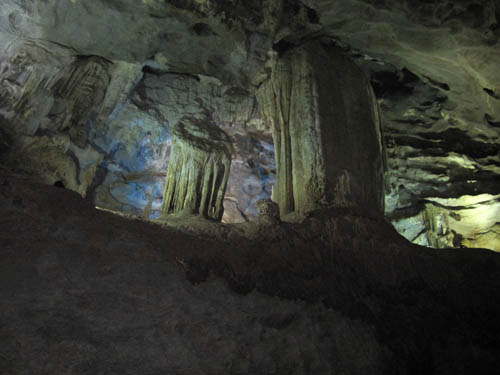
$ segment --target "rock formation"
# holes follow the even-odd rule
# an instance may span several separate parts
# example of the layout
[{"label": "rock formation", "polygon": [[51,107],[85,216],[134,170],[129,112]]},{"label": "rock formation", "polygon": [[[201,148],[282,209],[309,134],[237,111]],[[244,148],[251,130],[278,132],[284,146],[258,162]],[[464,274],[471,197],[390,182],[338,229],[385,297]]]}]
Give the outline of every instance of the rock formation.
[{"label": "rock formation", "polygon": [[259,214],[258,220],[259,224],[264,225],[274,225],[280,223],[280,212],[278,204],[270,199],[262,199],[256,202],[257,210]]},{"label": "rock formation", "polygon": [[[303,375],[346,374],[401,375],[496,374],[500,366],[500,257],[493,250],[500,251],[500,2],[494,0],[85,0],[3,0],[0,9],[0,375],[42,374]],[[388,159],[384,172],[384,143]]]},{"label": "rock formation", "polygon": [[[500,34],[500,6],[496,0],[477,1],[469,0],[452,2],[446,1],[347,0],[335,2],[327,0],[308,0],[303,1],[316,10],[327,34],[331,36],[361,64],[369,75],[380,106],[388,157],[388,171],[386,175],[386,215],[408,239],[423,245],[438,244],[443,247],[477,246],[500,250],[499,226],[479,217],[498,217],[500,213],[498,206],[499,181],[499,128],[495,126],[500,116],[500,102],[497,98],[500,84],[497,66],[500,61],[500,49],[498,45]],[[440,225],[435,225],[428,221],[431,216]],[[457,199],[468,204],[456,205]]]},{"label": "rock formation", "polygon": [[[485,246],[499,251],[498,223],[477,218],[498,216],[500,89],[497,72],[500,9],[496,0],[428,1],[319,0],[185,1],[90,0],[85,2],[49,0],[33,2],[6,0],[0,15],[0,105],[1,124],[13,144],[8,160],[47,183],[63,182],[65,186],[91,198],[97,206],[142,216],[151,199],[150,219],[160,214],[171,144],[169,130],[181,117],[210,111],[216,124],[230,135],[235,151],[225,200],[224,222],[244,222],[257,217],[256,201],[269,198],[277,176],[271,131],[264,123],[252,92],[269,77],[278,55],[311,39],[327,38],[360,66],[369,78],[379,104],[387,154],[385,185],[385,215],[408,240],[427,246],[455,247]],[[53,89],[57,81],[82,84],[73,94]],[[90,86],[96,98],[84,97]],[[97,68],[95,77],[84,77]]]},{"label": "rock formation", "polygon": [[93,56],[68,56],[68,52],[62,48],[53,46],[51,52],[45,43],[38,44],[25,42],[7,50],[1,74],[0,96],[4,106],[2,113],[4,130],[13,138],[13,146],[9,155],[10,163],[50,184],[60,181],[67,187],[84,195],[92,180],[102,157],[90,147],[87,137],[88,129],[96,120],[109,83],[108,69],[111,63],[101,58]]},{"label": "rock formation", "polygon": [[[113,77],[114,86],[121,87],[129,96],[108,111],[112,116],[104,117],[90,132],[90,142],[105,155],[102,171],[106,173],[103,181],[96,186],[95,202],[98,206],[137,215],[143,212],[152,191],[153,199],[151,218],[156,218],[161,210],[165,176],[170,158],[171,146],[171,128],[184,116],[202,116],[208,112],[215,123],[229,135],[234,147],[233,159],[224,204],[224,222],[240,222],[256,214],[254,203],[258,200],[269,196],[274,182],[274,163],[272,139],[260,118],[255,98],[245,90],[234,86],[224,85],[218,80],[207,77],[163,72],[150,68],[132,70],[129,63],[118,69],[115,67]],[[107,101],[112,103],[113,94],[108,90]],[[129,85],[125,85],[125,74],[129,74]]]},{"label": "rock formation", "polygon": [[274,198],[279,203],[282,216],[294,212],[305,212],[324,207],[353,208],[368,214],[382,215],[384,211],[383,184],[383,153],[377,102],[368,81],[361,70],[336,48],[314,41],[286,51],[278,58],[270,80],[259,89],[259,103],[264,117],[272,126],[277,168],[277,181]]},{"label": "rock formation", "polygon": [[221,221],[223,213],[223,201],[229,175],[231,163],[232,144],[227,134],[207,119],[197,119],[193,117],[183,117],[175,126],[172,131],[172,150],[166,178],[162,210],[162,214],[177,213],[195,214]]}]

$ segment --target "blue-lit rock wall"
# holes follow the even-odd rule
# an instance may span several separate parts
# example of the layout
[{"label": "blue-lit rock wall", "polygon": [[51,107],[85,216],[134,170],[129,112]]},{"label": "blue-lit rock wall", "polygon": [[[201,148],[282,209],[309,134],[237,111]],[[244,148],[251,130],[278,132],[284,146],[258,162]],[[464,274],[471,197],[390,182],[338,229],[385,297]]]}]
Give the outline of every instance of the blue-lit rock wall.
[{"label": "blue-lit rock wall", "polygon": [[89,143],[104,155],[95,189],[95,202],[97,206],[126,213],[156,218],[160,212],[165,177],[170,154],[171,140],[170,129],[183,115],[207,114],[219,126],[231,136],[235,147],[228,186],[224,203],[225,209],[224,222],[240,222],[248,220],[257,214],[254,205],[257,200],[270,197],[276,169],[272,139],[260,120],[254,97],[243,90],[223,85],[216,80],[204,77],[166,73],[158,74],[146,69],[146,72],[138,72],[136,77],[128,77],[133,83],[128,85],[129,94],[122,97],[106,117],[89,128]]},{"label": "blue-lit rock wall", "polygon": [[171,144],[170,128],[183,116],[204,113],[232,137],[235,147],[229,184],[226,196],[224,221],[235,222],[249,220],[256,212],[253,205],[258,199],[270,197],[275,171],[274,158],[270,133],[260,120],[255,98],[245,90],[221,84],[217,79],[204,76],[156,72],[142,65],[117,61],[111,62],[101,58],[75,55],[67,49],[51,46],[51,50],[25,43],[13,43],[6,55],[0,57],[0,127],[16,142],[11,157],[16,168],[38,180],[50,184],[58,183],[95,201],[97,206],[116,211],[153,218],[159,215]]}]

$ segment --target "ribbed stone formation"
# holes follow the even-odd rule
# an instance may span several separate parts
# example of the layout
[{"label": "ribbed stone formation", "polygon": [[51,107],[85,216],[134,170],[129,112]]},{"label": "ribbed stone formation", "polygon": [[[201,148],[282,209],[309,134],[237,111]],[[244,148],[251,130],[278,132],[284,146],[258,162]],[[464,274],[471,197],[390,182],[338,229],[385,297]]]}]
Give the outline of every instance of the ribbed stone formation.
[{"label": "ribbed stone formation", "polygon": [[[156,218],[161,214],[165,175],[170,158],[170,128],[184,116],[207,112],[231,138],[235,149],[225,197],[224,223],[254,221],[258,216],[256,201],[269,198],[277,176],[271,130],[262,121],[254,93],[270,76],[277,57],[286,59],[291,47],[311,41],[329,39],[356,63],[370,79],[380,109],[388,162],[385,177],[385,216],[410,242],[431,247],[482,247],[500,251],[499,223],[500,147],[500,1],[494,0],[429,1],[425,0],[251,0],[213,1],[143,0],[34,1],[4,0],[0,9],[0,86],[0,128],[10,140],[1,144],[3,162],[47,184],[60,183],[93,201],[96,206],[127,214]],[[347,168],[343,179],[351,179],[352,168]],[[328,59],[321,63],[323,67],[330,65]],[[329,82],[326,75],[320,81]]]},{"label": "ribbed stone formation", "polygon": [[277,183],[273,198],[279,203],[281,215],[293,212],[302,213],[325,207],[359,209],[368,214],[382,215],[384,211],[383,188],[383,167],[384,161],[378,109],[371,86],[362,71],[336,47],[325,45],[318,41],[313,41],[287,51],[278,58],[271,77],[259,90],[258,95],[263,116],[272,127],[277,167]]},{"label": "ribbed stone formation", "polygon": [[228,180],[231,163],[232,144],[228,135],[210,120],[185,116],[174,127],[172,133],[172,144],[171,157],[167,173],[163,198],[162,214],[176,213],[181,214],[193,214],[221,221],[223,213],[223,200]]}]

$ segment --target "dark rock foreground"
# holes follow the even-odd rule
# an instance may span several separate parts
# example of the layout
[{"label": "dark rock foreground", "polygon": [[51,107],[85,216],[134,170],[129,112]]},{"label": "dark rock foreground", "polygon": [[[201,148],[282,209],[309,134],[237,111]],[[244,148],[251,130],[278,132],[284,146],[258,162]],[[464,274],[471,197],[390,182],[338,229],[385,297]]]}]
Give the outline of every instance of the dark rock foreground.
[{"label": "dark rock foreground", "polygon": [[343,374],[496,374],[500,366],[500,256],[481,249],[439,250],[418,247],[404,240],[384,221],[338,212],[317,212],[298,224],[265,225],[253,223],[230,225],[209,223],[153,224],[96,210],[92,204],[70,191],[4,175],[0,180],[0,374],[33,374]]}]

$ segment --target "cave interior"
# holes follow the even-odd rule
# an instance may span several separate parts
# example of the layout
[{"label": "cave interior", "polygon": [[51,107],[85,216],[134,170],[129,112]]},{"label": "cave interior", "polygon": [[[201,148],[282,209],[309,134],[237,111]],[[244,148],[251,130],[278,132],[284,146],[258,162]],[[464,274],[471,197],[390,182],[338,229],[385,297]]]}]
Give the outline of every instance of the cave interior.
[{"label": "cave interior", "polygon": [[500,0],[400,0],[84,0],[4,0],[0,9],[0,311],[0,374],[496,374],[500,368],[500,35]]}]

